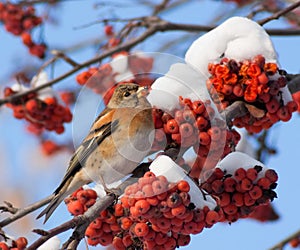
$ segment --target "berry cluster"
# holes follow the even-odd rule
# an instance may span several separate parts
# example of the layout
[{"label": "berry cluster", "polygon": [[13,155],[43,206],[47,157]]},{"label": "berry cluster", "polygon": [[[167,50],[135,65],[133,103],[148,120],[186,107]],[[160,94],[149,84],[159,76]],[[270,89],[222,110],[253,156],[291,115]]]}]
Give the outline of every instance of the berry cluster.
[{"label": "berry cluster", "polygon": [[209,63],[208,69],[211,76],[207,81],[207,87],[214,101],[219,104],[219,108],[224,108],[236,101],[242,101],[251,106],[247,115],[234,119],[233,123],[238,127],[245,127],[250,133],[257,133],[264,129],[268,129],[275,123],[279,121],[286,121],[290,120],[292,113],[297,110],[297,103],[291,100],[284,100],[284,91],[286,91],[286,78],[282,75],[275,63],[266,63],[263,56],[259,55],[250,60],[246,60],[242,62],[237,62],[224,57],[219,64]]},{"label": "berry cluster", "polygon": [[[76,76],[76,81],[81,85],[85,85],[93,90],[94,92],[102,95],[104,99],[106,105],[110,99],[117,84],[124,83],[122,78],[122,74],[126,74],[126,78],[130,74],[132,78],[125,81],[138,84],[142,86],[150,86],[154,80],[150,77],[148,75],[153,65],[153,58],[140,56],[136,55],[129,55],[128,52],[123,51],[115,54],[112,56],[113,60],[109,63],[104,64],[99,67],[91,67],[87,70],[81,73]],[[118,66],[114,66],[115,63]],[[122,82],[119,82],[121,78]]]},{"label": "berry cluster", "polygon": [[[221,217],[218,211],[211,209],[207,206],[203,206],[203,208],[196,208],[192,202],[189,194],[190,186],[187,181],[182,180],[177,183],[170,183],[165,176],[155,176],[152,172],[148,172],[135,183],[127,187],[124,194],[116,204],[101,212],[99,217],[90,224],[85,233],[88,244],[94,246],[98,244],[105,246],[112,244],[116,250],[125,249],[175,249],[176,247],[189,245],[190,239],[190,234],[198,234],[206,227],[210,227],[217,223]],[[68,210],[74,215],[82,214],[87,209],[85,204],[89,203],[93,204],[95,199],[87,194],[91,190],[84,190],[80,189],[67,199]],[[201,195],[200,189],[199,194]]]},{"label": "berry cluster", "polygon": [[38,44],[32,41],[32,38],[30,33],[32,30],[34,28],[42,23],[42,19],[35,15],[35,10],[33,6],[26,7],[8,2],[6,3],[0,3],[0,22],[3,22],[7,31],[17,36],[21,36],[24,45],[28,47],[31,54],[41,58],[45,57],[45,52],[46,48],[45,44]]},{"label": "berry cluster", "polygon": [[65,200],[68,210],[72,215],[76,216],[82,214],[90,207],[94,204],[97,198],[97,193],[92,189],[86,189],[80,188],[74,192],[67,198]]},{"label": "berry cluster", "polygon": [[210,100],[203,101],[199,100],[193,102],[187,98],[180,98],[180,108],[175,110],[172,114],[156,109],[153,110],[154,123],[156,129],[155,140],[153,146],[153,151],[164,149],[166,145],[173,144],[180,146],[182,150],[193,147],[198,156],[198,158],[192,168],[193,173],[192,176],[199,178],[200,173],[203,168],[208,169],[215,167],[216,163],[227,154],[231,152],[240,139],[240,135],[234,130],[229,130],[226,125],[225,121],[218,117],[215,110],[212,106]]},{"label": "berry cluster", "polygon": [[[8,244],[4,242],[0,242],[0,249],[3,250],[22,250],[26,249],[26,247],[28,243],[27,239],[24,237],[20,237],[15,240],[12,240],[11,244],[8,245]],[[12,246],[9,246],[10,245]]]},{"label": "berry cluster", "polygon": [[276,182],[278,177],[275,171],[271,169],[264,171],[261,166],[256,166],[247,169],[241,168],[236,169],[233,174],[228,174],[226,170],[218,168],[204,172],[202,180],[201,188],[217,198],[219,201],[219,205],[224,215],[223,221],[234,222],[240,218],[246,218],[259,205],[268,203],[278,196],[276,194],[273,190],[277,186]]},{"label": "berry cluster", "polygon": [[[29,131],[33,131],[36,133],[38,133],[45,129],[49,131],[54,131],[58,134],[64,133],[64,128],[63,123],[69,123],[72,119],[72,114],[69,108],[64,106],[60,104],[55,97],[48,97],[43,100],[39,99],[38,95],[34,92],[23,97],[12,103],[8,103],[7,106],[12,109],[14,113],[14,117],[18,119],[24,119],[30,123]],[[18,93],[12,89],[8,87],[4,89],[4,94],[6,97]]]}]

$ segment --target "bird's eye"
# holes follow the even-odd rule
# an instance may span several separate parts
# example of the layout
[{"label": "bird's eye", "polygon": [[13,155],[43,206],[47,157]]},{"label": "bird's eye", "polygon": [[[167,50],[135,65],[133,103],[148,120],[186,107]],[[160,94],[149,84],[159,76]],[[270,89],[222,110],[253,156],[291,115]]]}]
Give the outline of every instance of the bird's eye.
[{"label": "bird's eye", "polygon": [[130,96],[130,92],[129,91],[125,91],[127,92],[124,92],[123,96],[126,97]]}]

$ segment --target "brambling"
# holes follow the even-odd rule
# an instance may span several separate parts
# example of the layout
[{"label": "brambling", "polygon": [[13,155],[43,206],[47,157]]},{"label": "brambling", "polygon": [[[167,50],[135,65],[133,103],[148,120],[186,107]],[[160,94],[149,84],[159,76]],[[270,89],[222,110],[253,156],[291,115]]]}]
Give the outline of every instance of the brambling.
[{"label": "brambling", "polygon": [[100,182],[104,187],[123,178],[131,173],[137,166],[149,153],[154,137],[153,133],[154,129],[151,106],[146,97],[147,88],[134,84],[120,84],[115,90],[107,106],[96,119],[91,128],[89,133],[72,157],[69,163],[69,166],[62,181],[58,187],[54,192],[54,197],[48,206],[41,212],[37,218],[39,218],[45,215],[45,223],[57,207],[67,196],[85,184],[92,182]]}]

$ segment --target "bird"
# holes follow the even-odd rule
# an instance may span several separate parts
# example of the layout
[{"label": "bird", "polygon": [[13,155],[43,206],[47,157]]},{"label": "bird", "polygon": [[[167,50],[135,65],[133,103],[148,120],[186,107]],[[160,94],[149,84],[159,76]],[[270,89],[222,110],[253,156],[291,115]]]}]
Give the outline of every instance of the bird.
[{"label": "bird", "polygon": [[46,208],[38,215],[37,219],[45,215],[44,224],[63,200],[69,195],[82,186],[89,183],[94,182],[102,184],[107,192],[110,190],[106,186],[122,179],[129,175],[149,153],[154,139],[154,125],[152,115],[152,108],[147,99],[147,95],[149,91],[147,87],[142,87],[133,83],[127,83],[118,85],[105,109],[101,112],[92,125],[88,134],[71,158],[65,174],[60,184],[53,193],[54,196]]}]

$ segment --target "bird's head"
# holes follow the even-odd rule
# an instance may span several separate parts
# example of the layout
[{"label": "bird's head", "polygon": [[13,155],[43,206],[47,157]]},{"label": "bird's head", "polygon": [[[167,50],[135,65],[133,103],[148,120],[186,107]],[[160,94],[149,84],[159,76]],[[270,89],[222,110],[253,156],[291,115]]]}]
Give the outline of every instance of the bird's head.
[{"label": "bird's head", "polygon": [[148,90],[146,87],[142,87],[136,84],[132,83],[127,83],[129,84],[122,84],[117,86],[112,96],[112,97],[107,106],[110,108],[124,108],[128,107],[132,108],[141,106],[144,107],[150,107],[150,105],[146,98],[147,94],[148,94]]}]

